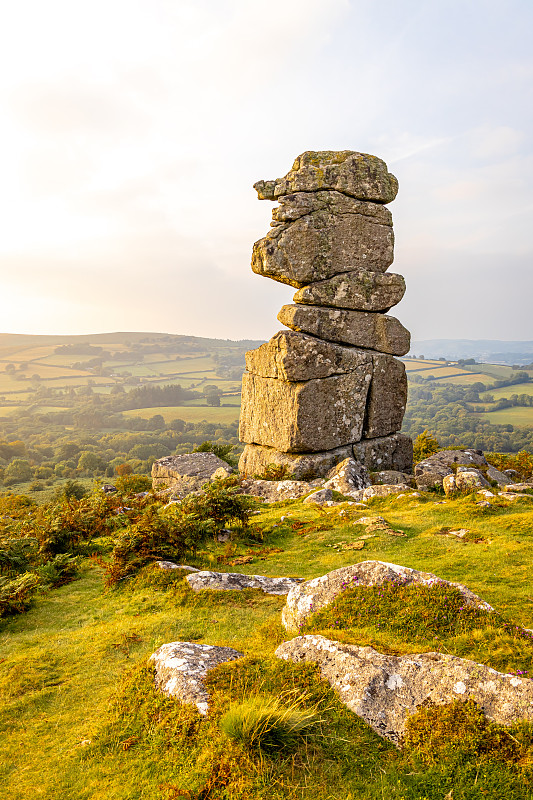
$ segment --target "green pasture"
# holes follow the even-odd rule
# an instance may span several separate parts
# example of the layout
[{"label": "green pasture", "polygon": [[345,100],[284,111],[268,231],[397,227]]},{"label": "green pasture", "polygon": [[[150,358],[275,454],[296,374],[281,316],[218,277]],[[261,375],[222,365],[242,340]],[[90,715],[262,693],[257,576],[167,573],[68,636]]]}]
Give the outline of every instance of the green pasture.
[{"label": "green pasture", "polygon": [[533,383],[521,383],[508,386],[491,389],[490,393],[496,401],[502,398],[509,398],[513,395],[519,395],[524,394],[529,395],[533,395]]},{"label": "green pasture", "polygon": [[492,424],[510,424],[518,426],[533,427],[533,407],[514,407],[512,408],[502,409],[492,412],[488,412],[482,413],[483,418]]},{"label": "green pasture", "polygon": [[238,420],[240,412],[240,406],[232,405],[227,407],[191,406],[159,407],[128,410],[123,412],[124,416],[137,417],[148,419],[159,413],[167,423],[175,419],[181,419],[187,422],[199,422],[203,421],[212,422],[229,423]]}]

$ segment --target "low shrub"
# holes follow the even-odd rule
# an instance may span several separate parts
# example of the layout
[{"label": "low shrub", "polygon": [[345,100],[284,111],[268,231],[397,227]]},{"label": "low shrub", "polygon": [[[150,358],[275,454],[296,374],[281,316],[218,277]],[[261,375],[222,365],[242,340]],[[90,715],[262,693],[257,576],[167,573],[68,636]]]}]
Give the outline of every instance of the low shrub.
[{"label": "low shrub", "polygon": [[186,552],[190,551],[194,553],[200,541],[214,531],[214,525],[210,519],[200,519],[179,509],[176,513],[171,509],[165,511],[152,505],[145,509],[135,522],[125,529],[119,537],[113,550],[111,562],[106,566],[104,580],[107,587],[115,586],[121,581],[135,573],[146,564],[157,559],[166,560],[182,560]]},{"label": "low shrub", "polygon": [[118,477],[115,482],[115,486],[120,494],[127,495],[139,493],[152,490],[152,479],[146,475],[138,474],[126,474]]},{"label": "low shrub", "polygon": [[43,584],[51,588],[55,588],[70,582],[76,577],[79,569],[79,558],[70,556],[66,553],[55,555],[51,560],[34,569]]},{"label": "low shrub", "polygon": [[261,473],[254,475],[255,479],[272,481],[289,480],[293,480],[294,476],[290,471],[290,467],[287,465],[283,465],[272,463],[266,465]]},{"label": "low shrub", "polygon": [[204,484],[201,494],[188,496],[180,503],[180,510],[184,513],[201,520],[212,520],[215,529],[219,530],[232,520],[236,520],[243,528],[247,528],[252,511],[257,507],[257,501],[250,496],[240,493],[240,481],[235,475]]},{"label": "low shrub", "polygon": [[11,580],[0,576],[0,617],[21,613],[27,610],[30,606],[41,584],[40,578],[34,573],[27,572]]},{"label": "low shrub", "polygon": [[423,706],[407,720],[402,745],[427,766],[432,766],[445,760],[462,761],[467,760],[496,761],[532,767],[533,761],[533,725],[521,723],[509,727],[489,721],[479,706],[472,700],[463,701],[457,700],[449,704]]}]

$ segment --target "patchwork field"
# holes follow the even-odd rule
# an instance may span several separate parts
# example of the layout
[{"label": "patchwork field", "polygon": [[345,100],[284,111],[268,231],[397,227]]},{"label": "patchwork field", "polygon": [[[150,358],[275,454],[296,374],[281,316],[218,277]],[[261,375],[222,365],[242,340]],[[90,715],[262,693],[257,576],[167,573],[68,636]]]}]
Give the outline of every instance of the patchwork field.
[{"label": "patchwork field", "polygon": [[216,422],[229,423],[238,420],[240,411],[240,405],[226,407],[192,406],[179,406],[136,409],[130,410],[123,412],[126,417],[140,417],[145,419],[149,419],[155,415],[160,414],[167,423],[175,419],[181,419],[187,422],[199,422],[204,421],[216,423]]}]

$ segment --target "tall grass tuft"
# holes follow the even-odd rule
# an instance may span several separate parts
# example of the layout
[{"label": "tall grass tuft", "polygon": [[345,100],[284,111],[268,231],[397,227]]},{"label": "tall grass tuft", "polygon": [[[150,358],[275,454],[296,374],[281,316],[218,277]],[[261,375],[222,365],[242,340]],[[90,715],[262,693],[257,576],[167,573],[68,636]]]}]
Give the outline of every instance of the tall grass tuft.
[{"label": "tall grass tuft", "polygon": [[263,695],[257,695],[232,704],[226,713],[220,719],[220,727],[224,734],[248,750],[274,751],[297,746],[302,737],[312,732],[322,720],[318,716],[316,708],[306,709],[301,707],[301,699],[284,704],[276,698]]}]

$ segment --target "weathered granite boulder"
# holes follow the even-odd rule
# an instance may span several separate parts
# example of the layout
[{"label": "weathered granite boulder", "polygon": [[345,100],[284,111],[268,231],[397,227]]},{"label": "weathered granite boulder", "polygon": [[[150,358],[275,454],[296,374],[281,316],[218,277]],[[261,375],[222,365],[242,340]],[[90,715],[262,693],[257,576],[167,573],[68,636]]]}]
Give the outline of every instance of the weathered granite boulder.
[{"label": "weathered granite boulder", "polygon": [[388,354],[401,356],[408,352],[410,345],[410,334],[397,319],[386,314],[298,305],[284,305],[278,314],[278,319],[281,323],[294,330],[310,334],[326,340],[347,344]]},{"label": "weathered granite boulder", "polygon": [[314,492],[305,499],[303,503],[314,503],[320,505],[327,503],[332,501],[333,497],[332,491],[330,487],[324,487]]},{"label": "weathered granite boulder", "polygon": [[280,205],[273,207],[271,227],[275,228],[281,225],[298,220],[305,216],[309,216],[319,212],[326,212],[335,216],[345,216],[351,214],[359,214],[367,217],[376,223],[392,227],[392,215],[389,209],[382,204],[357,200],[341,192],[333,190],[322,190],[314,192],[294,192],[276,198]]},{"label": "weathered granite boulder", "polygon": [[504,487],[504,492],[525,492],[533,490],[533,486],[531,483],[523,482],[521,483],[506,484]]},{"label": "weathered granite boulder", "polygon": [[254,186],[258,193],[259,199],[273,200],[281,196],[296,192],[313,192],[326,189],[335,190],[356,198],[381,203],[388,203],[395,199],[398,189],[398,181],[387,169],[385,162],[375,156],[353,151],[306,151],[296,158],[290,171],[283,178],[267,181],[258,181]]},{"label": "weathered granite boulder", "polygon": [[303,304],[334,307],[356,310],[380,312],[387,311],[401,300],[405,292],[405,281],[402,275],[391,273],[382,273],[365,270],[355,270],[337,275],[330,279],[312,283],[302,288],[294,295],[293,302]]},{"label": "weathered granite boulder", "polygon": [[407,719],[424,703],[445,704],[458,699],[476,701],[490,720],[507,725],[521,720],[533,721],[533,681],[498,672],[487,666],[446,654],[432,652],[399,657],[381,654],[372,648],[345,644],[316,635],[307,635],[285,642],[276,649],[276,656],[286,660],[317,663],[323,676],[337,692],[343,704],[366,721],[380,735],[399,746]]},{"label": "weathered granite boulder", "polygon": [[270,577],[258,575],[249,575],[237,573],[228,573],[207,571],[203,570],[187,576],[186,580],[193,591],[211,590],[220,591],[241,591],[248,588],[259,589],[267,594],[278,595],[285,595],[300,583],[300,579],[285,577]]},{"label": "weathered granite boulder", "polygon": [[212,453],[193,453],[166,457],[156,460],[152,467],[152,481],[154,489],[164,485],[172,489],[175,495],[183,497],[192,492],[201,489],[202,485],[214,478],[215,472],[217,477],[229,476],[233,471],[227,463]]},{"label": "weathered granite boulder", "polygon": [[371,485],[386,485],[405,484],[411,487],[415,485],[414,479],[413,475],[395,470],[384,470],[380,471],[372,472],[371,477]]},{"label": "weathered granite boulder", "polygon": [[353,454],[351,445],[315,453],[298,454],[283,452],[271,447],[265,447],[254,444],[246,444],[239,461],[239,472],[246,477],[250,477],[264,474],[266,468],[270,466],[285,467],[290,475],[297,481],[307,481],[326,476],[332,467]]},{"label": "weathered granite boulder", "polygon": [[246,353],[246,365],[248,372],[262,377],[275,378],[291,382],[322,378],[363,369],[371,376],[373,369],[372,355],[366,351],[329,342],[301,333],[289,330],[284,330],[277,333],[266,343],[257,348]]},{"label": "weathered granite boulder", "polygon": [[299,499],[323,484],[323,480],[319,479],[309,482],[305,481],[287,480],[278,480],[244,479],[241,484],[241,492],[256,497],[268,503]]},{"label": "weathered granite boulder", "polygon": [[493,465],[489,465],[486,471],[487,478],[491,481],[494,481],[499,484],[497,485],[504,486],[509,483],[509,479],[507,475],[503,472],[497,469]]},{"label": "weathered granite boulder", "polygon": [[155,563],[160,570],[165,571],[182,570],[188,572],[199,572],[200,570],[194,567],[187,565],[177,564],[173,562],[165,560],[159,560],[155,562]]},{"label": "weathered granite boulder", "polygon": [[391,356],[376,353],[372,355],[373,367],[372,378],[369,389],[363,433],[365,439],[384,437],[394,433],[401,428],[407,402],[407,379],[404,363]]},{"label": "weathered granite boulder", "polygon": [[[350,457],[346,459],[331,469],[327,476],[325,487],[339,492],[350,497],[353,493],[365,488],[370,485],[370,480],[369,473],[366,467]],[[359,493],[356,498],[359,499]]]},{"label": "weathered granite boulder", "polygon": [[246,443],[254,443],[288,452],[313,452],[333,449],[361,439],[370,375],[366,365],[347,374],[300,382],[288,382],[273,378],[265,378],[248,373],[243,374],[239,438]]},{"label": "weathered granite boulder", "polygon": [[364,502],[376,498],[384,498],[396,494],[407,492],[410,490],[410,486],[406,484],[383,484],[373,485],[364,489],[362,492],[360,499]]},{"label": "weathered granite boulder", "polygon": [[244,656],[242,652],[226,647],[220,647],[180,641],[162,645],[149,659],[155,664],[155,685],[166,694],[175,697],[182,702],[195,704],[202,715],[207,714],[209,698],[203,682],[209,670],[221,663],[235,660]]},{"label": "weathered granite boulder", "polygon": [[289,222],[275,222],[267,235],[254,244],[252,256],[252,270],[258,274],[299,288],[314,281],[327,279],[342,272],[357,269],[385,272],[392,262],[394,255],[394,236],[389,212],[381,206],[370,203],[363,203],[339,195],[345,208],[342,213],[336,213],[334,209],[316,211]]},{"label": "weathered granite boulder", "polygon": [[454,474],[454,470],[461,466],[476,467],[482,467],[487,468],[488,464],[482,452],[477,450],[468,449],[460,450],[440,451],[415,465],[415,478],[418,490],[425,490],[435,488],[443,485],[443,477]]},{"label": "weathered granite boulder", "polygon": [[490,484],[479,470],[470,469],[459,471],[455,474],[446,475],[442,480],[442,483],[446,496],[450,496],[456,493],[466,493],[489,487]]},{"label": "weathered granite boulder", "polygon": [[392,581],[397,581],[407,585],[415,584],[422,585],[445,584],[459,590],[465,599],[465,605],[489,611],[493,610],[491,606],[461,584],[444,580],[431,573],[422,572],[411,568],[380,561],[365,561],[358,564],[341,568],[314,579],[305,582],[290,591],[282,613],[282,623],[287,630],[296,632],[310,614],[329,604],[340,594],[348,588],[379,585]]},{"label": "weathered granite boulder", "polygon": [[410,437],[397,433],[389,436],[362,440],[353,445],[353,454],[355,459],[366,466],[370,471],[391,470],[408,472],[412,469],[413,461],[413,444]]}]

